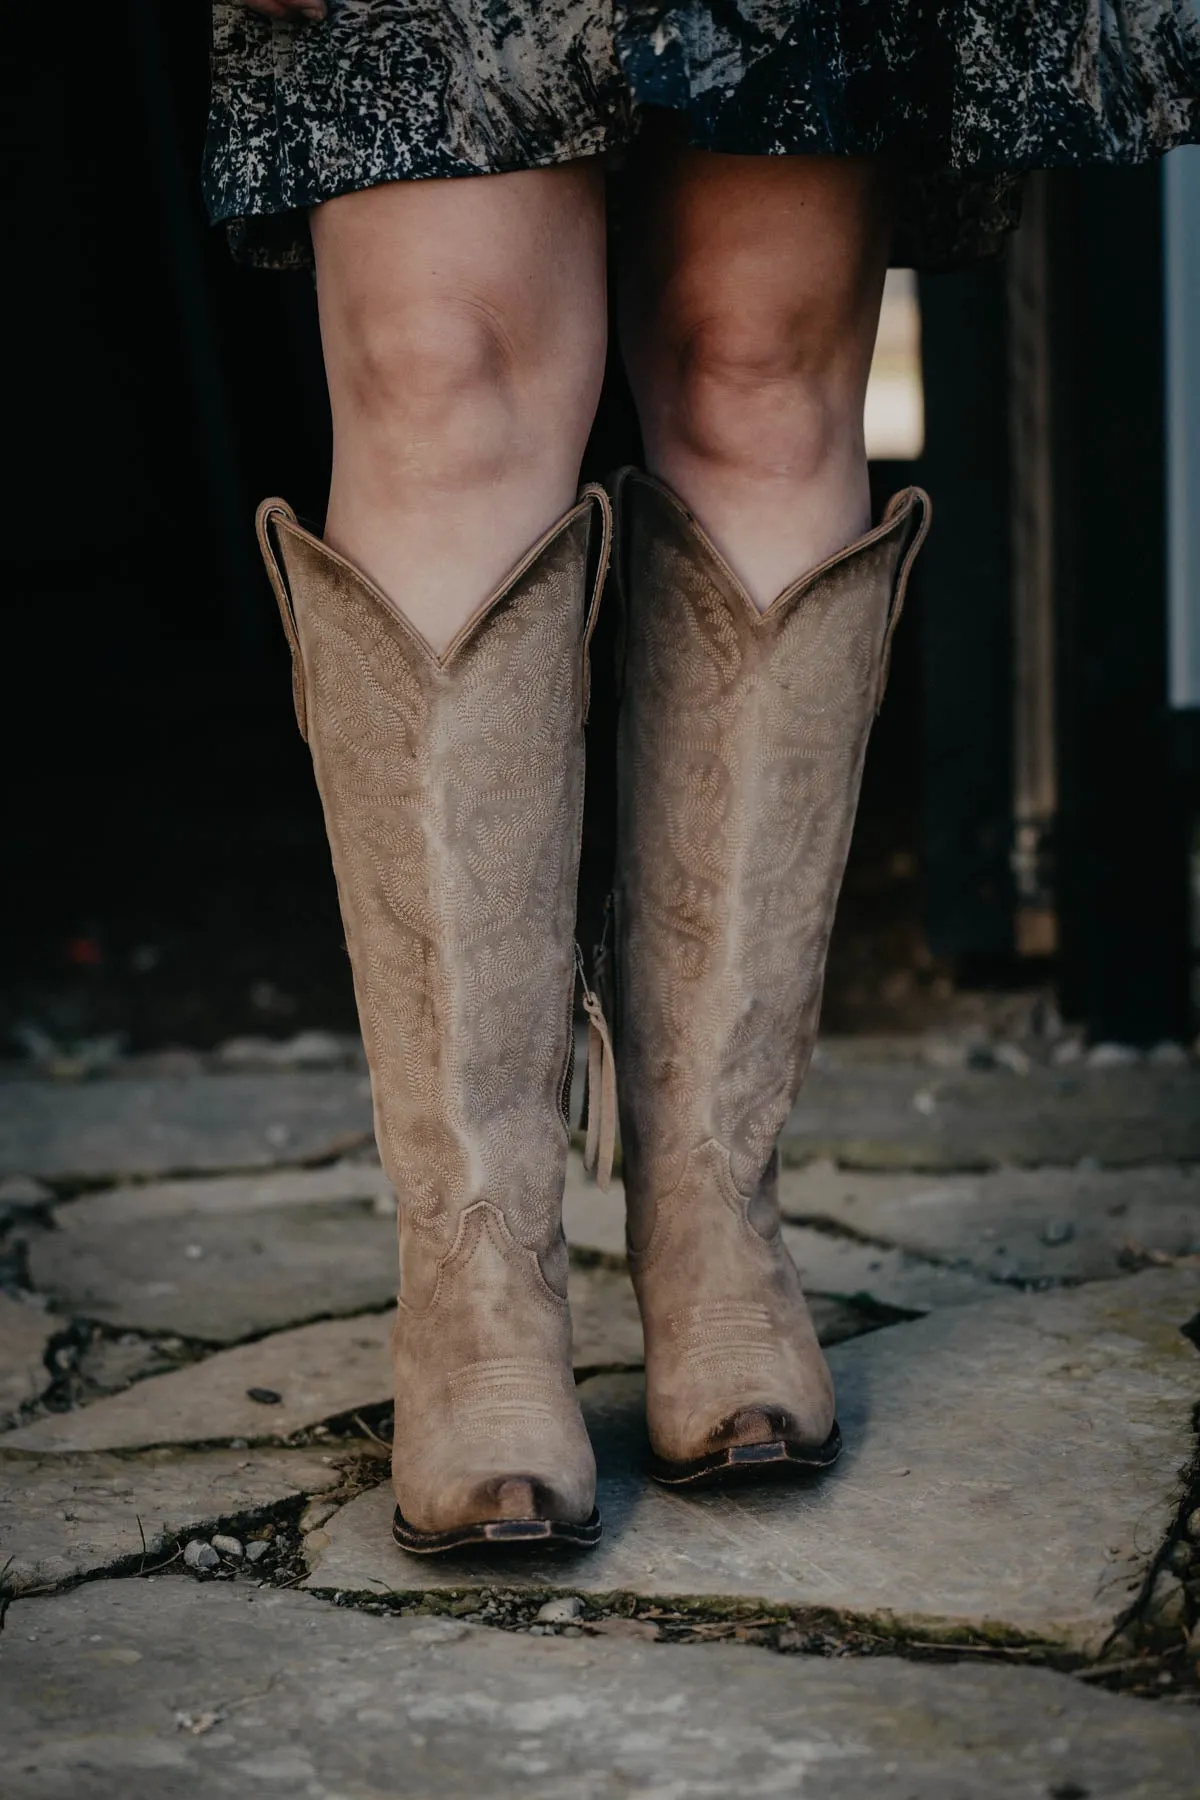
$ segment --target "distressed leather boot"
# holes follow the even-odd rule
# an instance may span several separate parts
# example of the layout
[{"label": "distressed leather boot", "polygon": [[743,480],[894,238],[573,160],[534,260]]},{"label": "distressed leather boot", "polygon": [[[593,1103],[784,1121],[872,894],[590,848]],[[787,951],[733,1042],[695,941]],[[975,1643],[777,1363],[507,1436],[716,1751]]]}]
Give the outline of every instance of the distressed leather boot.
[{"label": "distressed leather boot", "polygon": [[628,471],[616,487],[624,636],[619,752],[616,993],[617,1063],[631,1269],[645,1328],[648,1423],[655,1476],[670,1484],[689,1485],[774,1463],[824,1468],[840,1451],[831,1379],[779,1224],[777,1140],[812,1056],[827,947],[851,835],[869,732],[885,683],[890,642],[914,558],[927,529],[929,500],[916,488],[895,496],[878,527],[795,582],[761,614],[690,513],[664,485]]},{"label": "distressed leather boot", "polygon": [[258,534],[291,649],[297,718],[311,751],[328,833],[371,1079],[377,1144],[399,1206],[400,1292],[395,1330],[394,1537],[405,1549],[429,1553],[479,1543],[593,1543],[599,1536],[594,1460],[574,1390],[561,1207],[566,1168],[575,968],[574,919],[582,814],[589,645],[611,540],[609,502],[601,489],[588,489],[438,656],[373,582],[298,524],[282,501],[263,503]]}]

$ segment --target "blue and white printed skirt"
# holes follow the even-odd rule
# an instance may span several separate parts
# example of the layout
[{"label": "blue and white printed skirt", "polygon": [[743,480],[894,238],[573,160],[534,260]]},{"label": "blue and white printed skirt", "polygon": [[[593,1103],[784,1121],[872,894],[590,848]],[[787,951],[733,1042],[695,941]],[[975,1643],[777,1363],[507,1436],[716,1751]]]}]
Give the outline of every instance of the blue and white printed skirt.
[{"label": "blue and white printed skirt", "polygon": [[273,24],[235,0],[214,0],[212,100],[203,179],[210,215],[228,226],[235,255],[264,267],[291,267],[310,259],[306,209],[338,194],[394,180],[457,176],[538,167],[623,149],[634,137],[642,108],[670,108],[695,147],[738,155],[844,154],[888,156],[903,174],[896,262],[931,267],[971,261],[995,251],[1018,217],[1020,172],[1066,164],[1135,163],[1200,137],[1200,6],[1196,0],[721,0],[334,0],[324,24]]}]

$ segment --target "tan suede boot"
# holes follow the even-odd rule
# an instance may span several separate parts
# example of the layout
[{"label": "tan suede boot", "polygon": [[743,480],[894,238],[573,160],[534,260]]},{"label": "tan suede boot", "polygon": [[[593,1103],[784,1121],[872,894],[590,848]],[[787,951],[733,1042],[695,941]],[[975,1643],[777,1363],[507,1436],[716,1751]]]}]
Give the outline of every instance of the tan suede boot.
[{"label": "tan suede boot", "polygon": [[889,647],[912,562],[928,527],[929,500],[916,488],[896,496],[876,529],[793,584],[761,615],[687,509],[660,483],[630,471],[618,479],[618,537],[625,604],[617,879],[617,1059],[631,1267],[645,1330],[648,1423],[656,1477],[686,1485],[772,1463],[826,1467],[840,1451],[831,1379],[779,1226],[776,1143],[810,1061],[817,1027],[826,952],[856,809],[868,734],[885,682]]},{"label": "tan suede boot", "polygon": [[[382,592],[272,500],[259,509],[259,536],[292,652],[296,713],[311,750],[327,826],[371,1077],[378,1148],[399,1200],[401,1290],[395,1329],[394,1536],[405,1549],[429,1552],[488,1542],[597,1541],[594,1459],[575,1395],[561,1206],[568,1146],[576,881],[580,848],[588,651],[611,538],[608,497],[590,488],[463,628],[445,654],[437,656]],[[601,525],[592,598],[586,593],[592,523]]]}]

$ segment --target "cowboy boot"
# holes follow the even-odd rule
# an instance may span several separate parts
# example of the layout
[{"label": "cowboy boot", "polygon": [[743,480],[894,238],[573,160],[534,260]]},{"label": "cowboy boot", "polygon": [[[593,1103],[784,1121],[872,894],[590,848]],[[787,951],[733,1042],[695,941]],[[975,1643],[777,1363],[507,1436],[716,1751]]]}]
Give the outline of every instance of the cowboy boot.
[{"label": "cowboy boot", "polygon": [[[439,656],[367,577],[299,525],[282,501],[259,508],[259,537],[292,653],[296,716],[312,754],[330,844],[371,1082],[378,1149],[399,1201],[400,1291],[395,1329],[394,1537],[405,1549],[429,1553],[475,1543],[559,1540],[590,1545],[599,1537],[594,1460],[575,1394],[561,1207],[567,1157],[574,979],[574,917],[582,815],[588,650],[611,539],[608,498],[594,487],[542,538]],[[592,521],[602,527],[590,602],[586,587]]]},{"label": "cowboy boot", "polygon": [[616,988],[617,1066],[631,1270],[645,1328],[648,1429],[657,1479],[683,1485],[774,1462],[824,1468],[839,1451],[832,1383],[779,1223],[777,1140],[812,1057],[826,953],[854,820],[869,730],[885,684],[889,648],[912,562],[927,530],[928,497],[914,488],[895,496],[878,527],[792,584],[761,614],[687,509],[658,481],[627,471],[617,483],[619,562],[624,600],[623,686],[619,732]]}]

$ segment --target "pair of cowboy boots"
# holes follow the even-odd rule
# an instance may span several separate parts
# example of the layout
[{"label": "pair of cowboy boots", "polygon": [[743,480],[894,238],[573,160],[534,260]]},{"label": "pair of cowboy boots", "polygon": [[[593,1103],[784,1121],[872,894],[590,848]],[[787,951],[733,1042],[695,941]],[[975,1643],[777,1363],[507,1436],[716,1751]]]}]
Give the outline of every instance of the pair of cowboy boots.
[{"label": "pair of cowboy boots", "polygon": [[[378,1148],[400,1204],[400,1295],[395,1329],[394,1536],[405,1549],[432,1553],[480,1543],[596,1542],[595,1462],[574,1389],[562,1214],[573,1059],[574,913],[582,818],[589,647],[609,560],[613,516],[605,490],[589,487],[438,655],[383,592],[271,500],[259,510],[259,537],[292,653],[294,698],[322,797],[371,1078]],[[797,581],[761,614],[686,508],[660,483],[630,471],[616,481],[618,585],[623,599],[614,1015],[630,1261],[645,1331],[648,1427],[656,1477],[685,1485],[778,1461],[823,1468],[839,1453],[832,1384],[779,1224],[776,1142],[812,1055],[830,929],[851,834],[869,729],[883,690],[891,638],[929,507],[918,489],[897,495],[877,528]],[[591,1025],[589,1150],[605,1176],[613,1132],[613,1066],[605,1018],[585,983]]]}]

